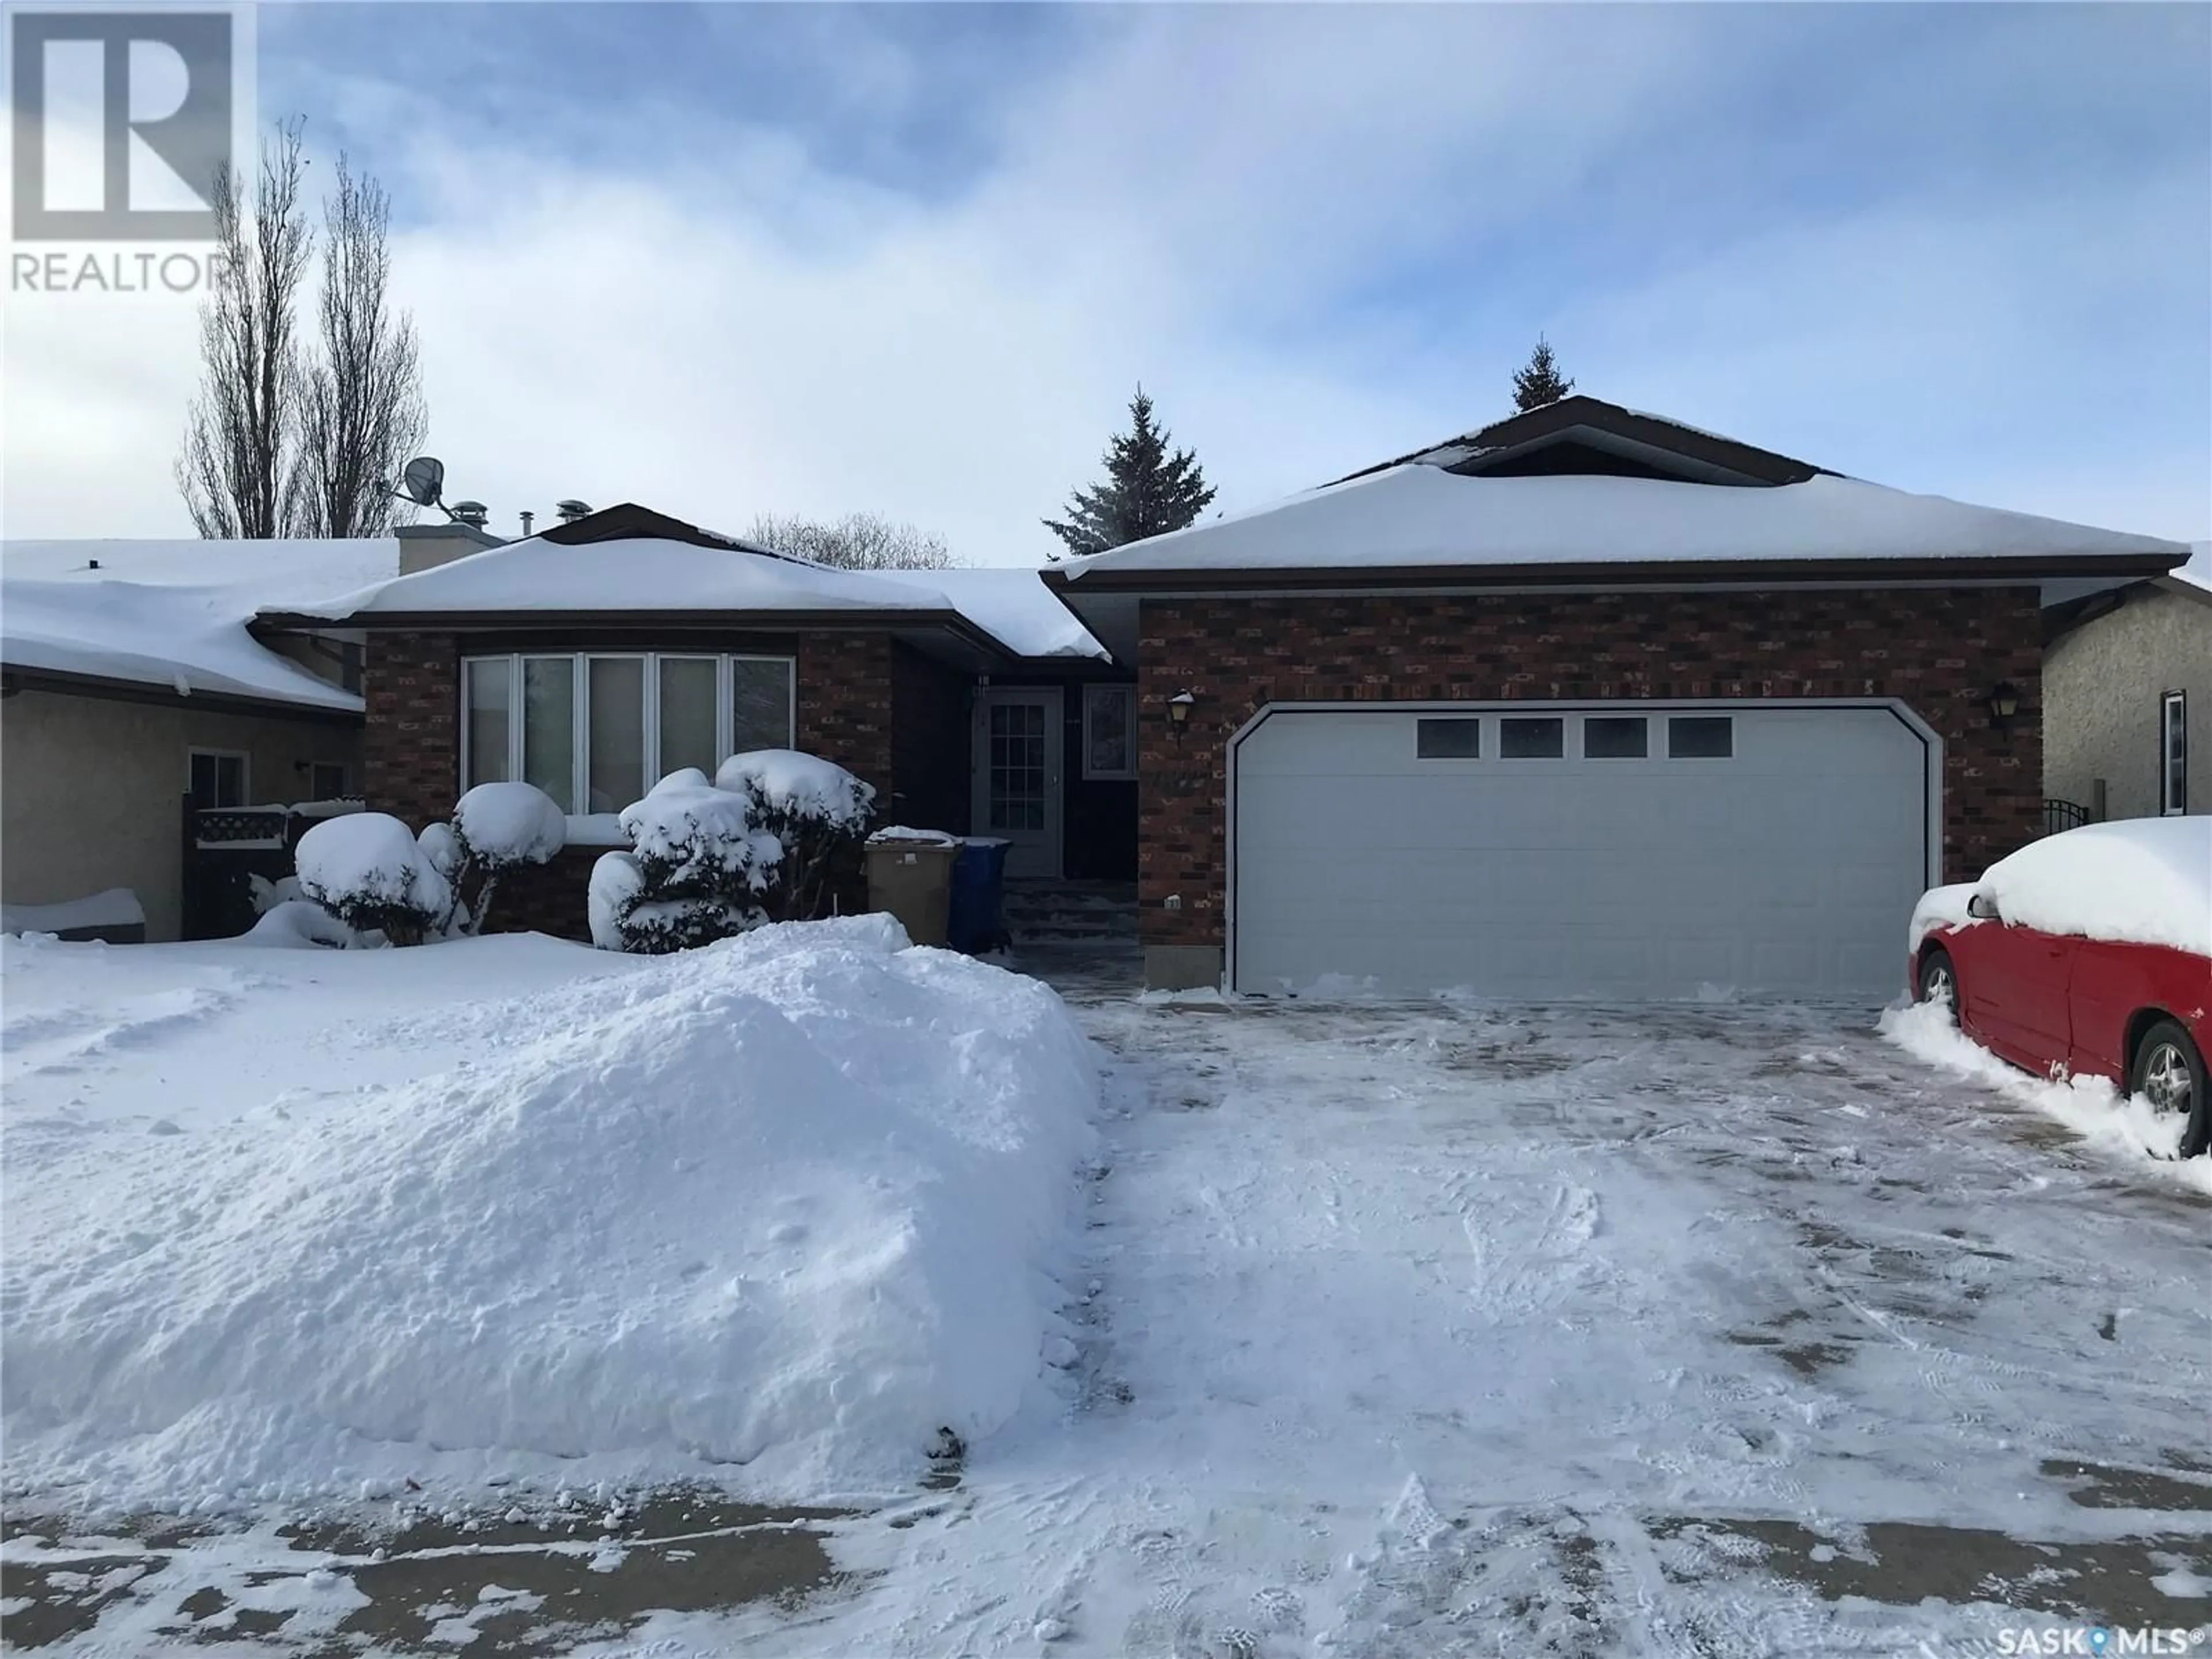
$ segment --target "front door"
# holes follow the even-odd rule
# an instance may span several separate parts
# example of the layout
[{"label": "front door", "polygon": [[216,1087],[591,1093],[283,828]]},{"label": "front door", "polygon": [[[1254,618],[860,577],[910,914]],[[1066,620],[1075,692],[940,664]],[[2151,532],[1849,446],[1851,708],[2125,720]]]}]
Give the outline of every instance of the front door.
[{"label": "front door", "polygon": [[1060,690],[988,690],[980,693],[975,716],[973,752],[973,822],[976,834],[1010,841],[1006,871],[1012,878],[1056,878],[1061,873],[1062,763],[1065,742]]}]

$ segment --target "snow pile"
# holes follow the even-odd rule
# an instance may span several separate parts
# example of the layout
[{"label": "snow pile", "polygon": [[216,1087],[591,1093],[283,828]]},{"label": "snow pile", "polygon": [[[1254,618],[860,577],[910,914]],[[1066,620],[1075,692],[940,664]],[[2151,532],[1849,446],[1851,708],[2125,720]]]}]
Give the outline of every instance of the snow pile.
[{"label": "snow pile", "polygon": [[2212,815],[2125,820],[2087,825],[2035,842],[1989,867],[1976,890],[1993,898],[2005,921],[2049,933],[2078,935],[2095,939],[2165,945],[2212,957]]},{"label": "snow pile", "polygon": [[2141,1097],[2124,1097],[2107,1079],[2079,1076],[2063,1080],[2039,1078],[2009,1065],[1960,1032],[1948,1006],[1922,1002],[1887,1009],[1877,1027],[1885,1038],[1906,1052],[1954,1075],[1984,1083],[2061,1122],[2103,1152],[2154,1168],[2185,1185],[2212,1194],[2212,1156],[2180,1160],[2179,1148],[2188,1124],[2185,1114],[2154,1112]]},{"label": "snow pile", "polygon": [[562,809],[538,787],[526,782],[505,781],[477,785],[464,794],[455,807],[453,826],[461,849],[476,860],[502,866],[544,863],[562,850],[567,840],[567,817]]},{"label": "snow pile", "polygon": [[318,903],[305,898],[295,896],[277,899],[260,913],[253,927],[230,943],[260,948],[347,948],[359,942],[352,929]]},{"label": "snow pile", "polygon": [[301,886],[307,896],[342,917],[349,908],[385,908],[441,915],[452,907],[449,881],[403,822],[385,813],[362,812],[325,819],[306,832],[298,843],[295,860]]},{"label": "snow pile", "polygon": [[112,888],[84,898],[49,905],[0,904],[0,933],[58,933],[70,930],[143,925],[146,916],[133,889]]},{"label": "snow pile", "polygon": [[[530,1482],[713,1480],[761,1495],[815,1498],[910,1484],[944,1429],[970,1443],[1004,1424],[1066,1344],[1054,1278],[1069,1246],[1098,1087],[1090,1049],[1049,988],[946,952],[907,949],[895,923],[863,917],[766,930],[677,957],[617,959],[541,939],[463,939],[427,956],[349,952],[302,979],[280,963],[190,992],[231,1034],[193,1050],[172,1012],[150,1041],[174,1092],[225,1109],[149,1135],[139,1121],[63,1112],[23,1122],[23,1091],[12,1089],[3,1220],[8,1363],[0,1383],[11,1490],[96,1510],[363,1494],[408,1476],[447,1492],[495,1475]],[[352,1069],[346,1091],[277,1090],[264,1061],[235,1060],[252,1022],[266,1042],[321,1042]],[[538,981],[539,989],[378,1020],[361,1018],[366,987],[420,988],[427,974],[443,989]],[[105,955],[58,948],[5,957],[9,972],[83,977]],[[76,1004],[99,987],[36,986]]]},{"label": "snow pile", "polygon": [[833,763],[793,750],[772,749],[743,752],[726,758],[717,769],[714,785],[720,790],[752,794],[772,811],[814,817],[841,827],[855,828],[866,823],[872,810],[874,788]]}]

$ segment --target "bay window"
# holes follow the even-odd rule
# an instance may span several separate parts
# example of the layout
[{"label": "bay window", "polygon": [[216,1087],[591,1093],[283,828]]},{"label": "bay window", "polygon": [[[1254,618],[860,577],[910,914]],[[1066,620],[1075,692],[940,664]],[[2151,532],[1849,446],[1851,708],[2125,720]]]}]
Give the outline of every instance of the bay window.
[{"label": "bay window", "polygon": [[468,657],[462,664],[462,787],[518,777],[541,788],[570,814],[619,812],[670,772],[693,766],[711,776],[721,759],[748,749],[789,747],[793,740],[795,674],[790,657],[633,653],[531,653]]}]

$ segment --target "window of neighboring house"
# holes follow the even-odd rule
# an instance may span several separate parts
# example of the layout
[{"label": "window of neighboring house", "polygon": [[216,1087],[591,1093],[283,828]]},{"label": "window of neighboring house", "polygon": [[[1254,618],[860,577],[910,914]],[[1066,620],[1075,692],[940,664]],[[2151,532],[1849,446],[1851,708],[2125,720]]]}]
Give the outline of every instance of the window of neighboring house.
[{"label": "window of neighboring house", "polygon": [[246,756],[241,752],[196,750],[188,750],[188,790],[192,805],[197,809],[242,807],[247,804],[248,764]]},{"label": "window of neighboring house", "polygon": [[617,812],[640,798],[654,781],[689,766],[712,775],[722,757],[747,750],[789,747],[793,739],[795,676],[793,659],[680,653],[568,654],[469,658],[464,661],[464,787],[516,776],[539,787],[570,813]]},{"label": "window of neighboring house", "polygon": [[2187,811],[2185,693],[2177,690],[2166,693],[2161,699],[2160,729],[2160,812],[2165,815],[2182,815]]},{"label": "window of neighboring house", "polygon": [[313,763],[309,767],[310,799],[316,801],[332,800],[343,798],[347,793],[348,769],[343,763]]},{"label": "window of neighboring house", "polygon": [[1087,780],[1108,781],[1135,779],[1137,773],[1134,726],[1135,689],[1128,685],[1092,685],[1085,689],[1084,708],[1084,777]]},{"label": "window of neighboring house", "polygon": [[1500,719],[1499,749],[1501,758],[1559,758],[1564,756],[1564,720],[1560,717],[1507,717]]}]

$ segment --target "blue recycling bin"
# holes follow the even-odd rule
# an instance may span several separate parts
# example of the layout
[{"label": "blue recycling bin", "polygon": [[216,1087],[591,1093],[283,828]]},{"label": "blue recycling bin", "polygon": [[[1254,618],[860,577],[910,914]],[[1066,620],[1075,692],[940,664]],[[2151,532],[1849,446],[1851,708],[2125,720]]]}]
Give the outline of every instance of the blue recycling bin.
[{"label": "blue recycling bin", "polygon": [[990,837],[964,837],[951,872],[947,929],[948,944],[954,949],[971,954],[994,949],[1008,942],[1002,919],[1004,874],[1009,841]]}]

